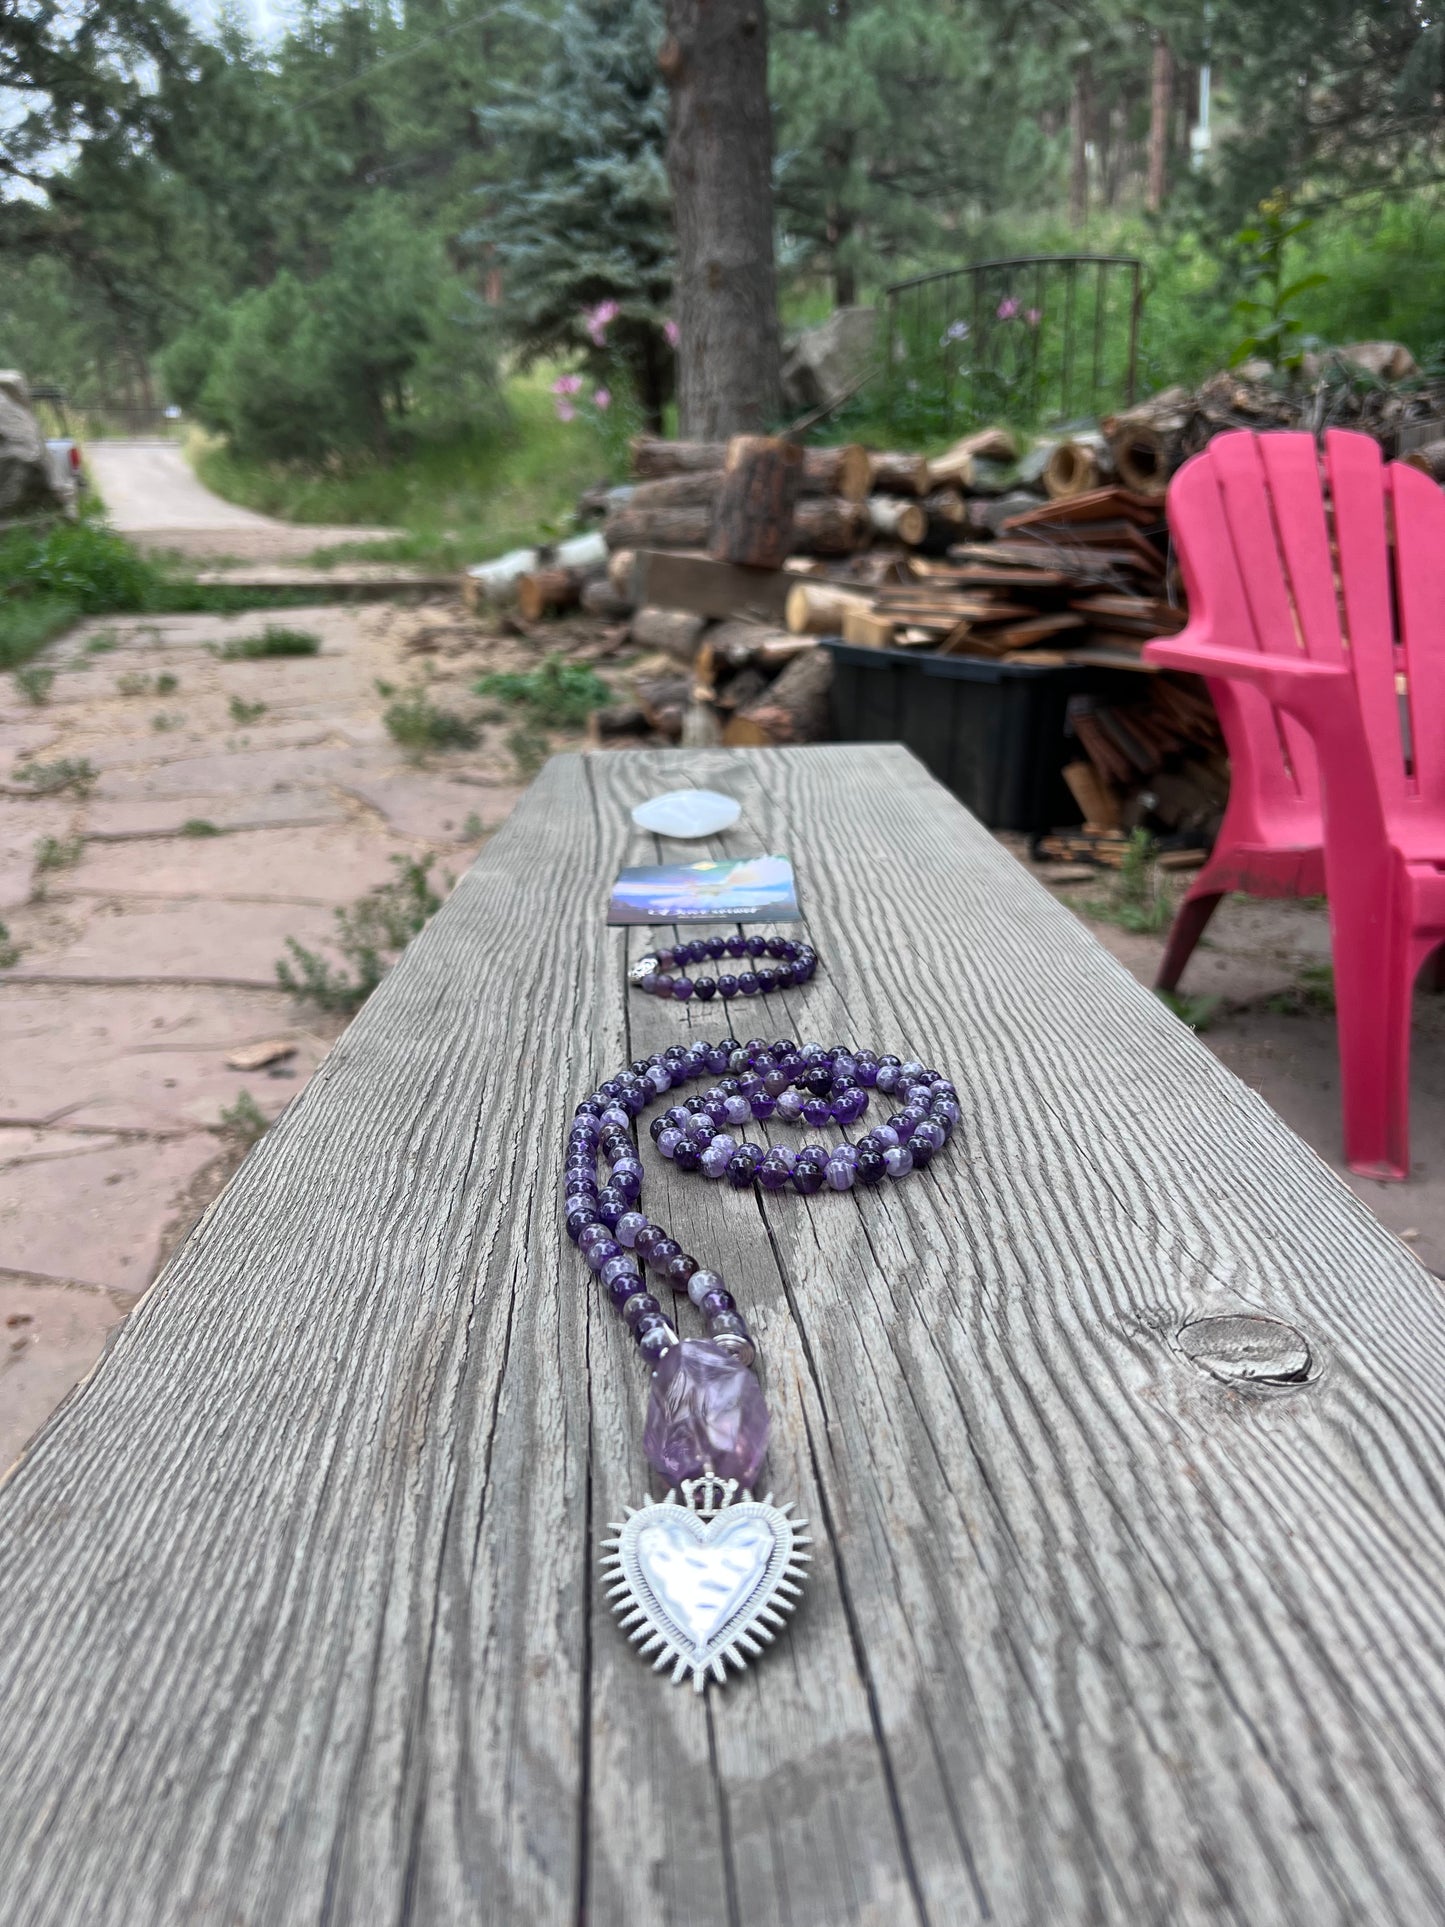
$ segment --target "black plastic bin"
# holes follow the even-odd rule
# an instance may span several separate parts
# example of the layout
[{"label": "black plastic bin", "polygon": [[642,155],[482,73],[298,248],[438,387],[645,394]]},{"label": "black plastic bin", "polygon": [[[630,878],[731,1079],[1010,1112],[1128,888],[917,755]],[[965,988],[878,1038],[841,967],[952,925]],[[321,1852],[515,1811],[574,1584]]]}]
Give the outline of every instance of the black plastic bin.
[{"label": "black plastic bin", "polygon": [[1080,813],[1063,778],[1067,706],[1071,695],[1137,695],[1138,677],[1125,670],[1004,662],[854,646],[833,638],[822,639],[834,662],[831,702],[835,733],[843,742],[901,741],[989,828],[1031,832],[1078,822]]}]

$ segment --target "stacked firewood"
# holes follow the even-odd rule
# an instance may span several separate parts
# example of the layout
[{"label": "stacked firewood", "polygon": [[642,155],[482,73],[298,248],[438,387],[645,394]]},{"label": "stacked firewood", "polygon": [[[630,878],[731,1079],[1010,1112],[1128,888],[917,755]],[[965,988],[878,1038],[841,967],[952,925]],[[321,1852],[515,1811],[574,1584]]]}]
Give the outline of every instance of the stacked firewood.
[{"label": "stacked firewood", "polygon": [[846,642],[869,647],[921,647],[941,653],[1048,662],[1137,658],[1145,640],[1180,629],[1184,613],[1169,600],[1163,524],[1157,500],[1114,485],[1023,509],[1002,520],[995,540],[955,542],[942,560],[894,556],[876,586],[800,579],[787,600],[786,625],[797,632],[839,632]]}]

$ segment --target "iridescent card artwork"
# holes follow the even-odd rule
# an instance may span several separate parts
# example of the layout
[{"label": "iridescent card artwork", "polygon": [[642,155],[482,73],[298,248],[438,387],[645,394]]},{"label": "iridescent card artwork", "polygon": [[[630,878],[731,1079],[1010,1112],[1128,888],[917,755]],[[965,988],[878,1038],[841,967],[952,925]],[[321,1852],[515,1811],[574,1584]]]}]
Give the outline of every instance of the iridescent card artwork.
[{"label": "iridescent card artwork", "polygon": [[625,868],[613,887],[608,916],[609,925],[665,924],[692,921],[795,921],[801,919],[792,862],[781,854],[745,858]]}]

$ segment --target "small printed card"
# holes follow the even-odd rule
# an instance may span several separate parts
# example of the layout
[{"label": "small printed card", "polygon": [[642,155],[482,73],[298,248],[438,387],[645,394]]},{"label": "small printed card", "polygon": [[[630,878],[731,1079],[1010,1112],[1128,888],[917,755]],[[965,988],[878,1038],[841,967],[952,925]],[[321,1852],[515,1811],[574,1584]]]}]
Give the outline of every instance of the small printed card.
[{"label": "small printed card", "polygon": [[746,858],[634,867],[622,869],[613,888],[608,915],[609,925],[643,925],[693,921],[795,921],[801,918],[791,860],[778,854]]}]

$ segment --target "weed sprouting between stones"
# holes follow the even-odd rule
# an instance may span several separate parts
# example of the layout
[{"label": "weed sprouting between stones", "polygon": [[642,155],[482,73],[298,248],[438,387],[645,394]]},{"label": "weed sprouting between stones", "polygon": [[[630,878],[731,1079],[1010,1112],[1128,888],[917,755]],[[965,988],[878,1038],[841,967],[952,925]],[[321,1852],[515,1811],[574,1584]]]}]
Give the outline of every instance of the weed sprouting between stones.
[{"label": "weed sprouting between stones", "polygon": [[537,729],[584,727],[591,711],[612,701],[611,688],[587,665],[569,662],[559,655],[551,655],[535,670],[524,672],[493,672],[482,677],[473,685],[477,695],[497,697],[504,702],[522,708],[528,721]]},{"label": "weed sprouting between stones", "polygon": [[314,656],[320,652],[322,640],[314,633],[280,625],[267,625],[260,634],[232,639],[221,645],[216,653],[223,660],[250,660],[272,658]]},{"label": "weed sprouting between stones", "polygon": [[232,721],[239,726],[245,726],[255,723],[266,712],[267,706],[264,701],[248,701],[234,693],[229,700],[228,709]]},{"label": "weed sprouting between stones", "polygon": [[19,690],[33,706],[40,706],[48,702],[56,673],[53,668],[33,664],[14,671],[13,679]]},{"label": "weed sprouting between stones", "polygon": [[74,866],[83,855],[84,839],[78,835],[63,839],[48,835],[39,839],[36,845],[34,863],[38,872],[49,872]]},{"label": "weed sprouting between stones", "polygon": [[250,1092],[242,1090],[233,1105],[222,1109],[219,1121],[224,1132],[238,1144],[249,1150],[269,1128],[267,1119]]},{"label": "weed sprouting between stones", "polygon": [[0,921],[0,970],[8,969],[14,966],[19,960],[21,953],[20,949],[11,939],[8,927]]},{"label": "weed sprouting between stones", "polygon": [[428,751],[474,747],[478,739],[476,728],[470,720],[433,702],[427,692],[417,689],[391,703],[384,712],[383,719],[388,732],[410,757],[418,759]]},{"label": "weed sprouting between stones", "polygon": [[293,938],[286,939],[289,957],[278,960],[275,970],[282,989],[311,1001],[324,1010],[350,1015],[360,1008],[405,948],[440,906],[441,898],[432,887],[430,873],[435,858],[414,859],[399,855],[392,859],[398,875],[354,904],[335,912],[338,929],[336,946],[349,969],[343,971]]},{"label": "weed sprouting between stones", "polygon": [[184,821],[180,827],[180,834],[187,837],[196,838],[215,837],[223,834],[221,828],[207,819],[189,818]]},{"label": "weed sprouting between stones", "polygon": [[98,778],[98,773],[87,758],[62,758],[47,762],[27,762],[17,765],[12,771],[12,781],[27,786],[35,795],[49,795],[71,790],[81,797],[88,795]]}]

